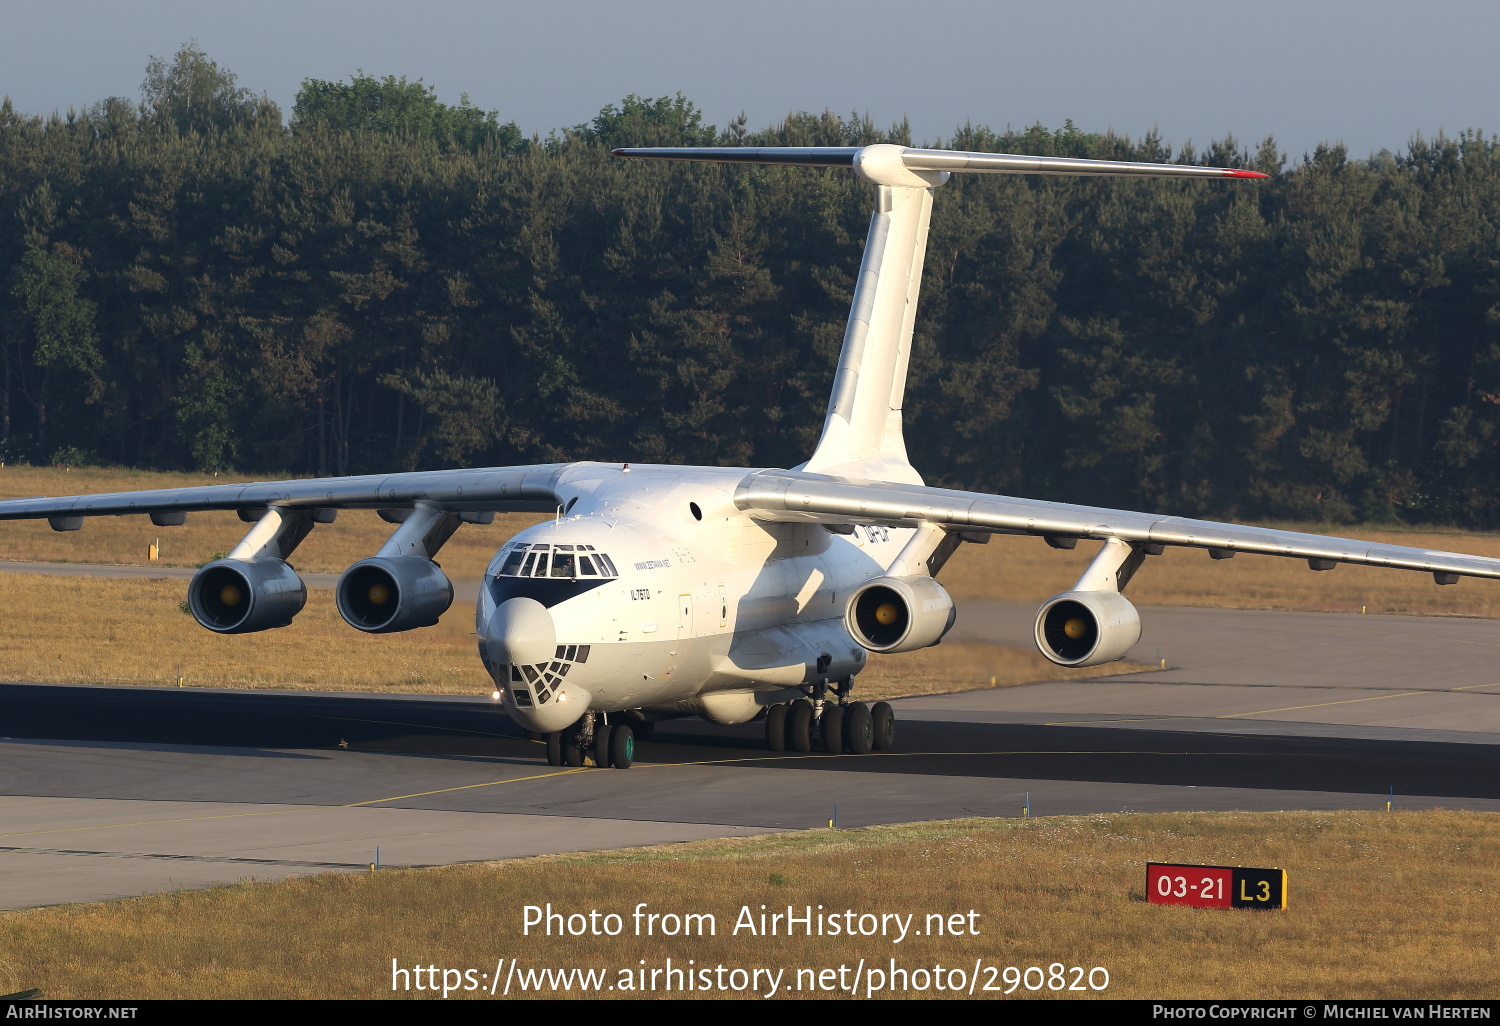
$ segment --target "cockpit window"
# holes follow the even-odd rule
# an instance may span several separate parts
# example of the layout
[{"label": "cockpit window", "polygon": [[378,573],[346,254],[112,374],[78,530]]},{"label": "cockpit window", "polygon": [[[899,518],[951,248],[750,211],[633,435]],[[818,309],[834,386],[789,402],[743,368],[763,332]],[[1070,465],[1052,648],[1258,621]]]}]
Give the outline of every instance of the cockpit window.
[{"label": "cockpit window", "polygon": [[570,580],[585,578],[611,578],[619,576],[608,556],[593,550],[593,546],[533,544],[529,546],[523,543],[508,552],[504,551],[491,563],[490,575],[501,577],[528,577]]},{"label": "cockpit window", "polygon": [[511,552],[506,556],[503,563],[498,572],[499,576],[516,576],[526,555],[524,545]]}]

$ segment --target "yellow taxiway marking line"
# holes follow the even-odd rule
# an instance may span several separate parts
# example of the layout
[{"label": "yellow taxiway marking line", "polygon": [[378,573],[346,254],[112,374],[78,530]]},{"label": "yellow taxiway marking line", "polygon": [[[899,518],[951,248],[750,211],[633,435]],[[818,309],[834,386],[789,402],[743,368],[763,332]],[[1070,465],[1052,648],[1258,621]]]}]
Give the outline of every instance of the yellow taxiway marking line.
[{"label": "yellow taxiway marking line", "polygon": [[1371,701],[1397,697],[1406,697],[1432,693],[1424,691],[1411,692],[1372,696],[1356,699],[1343,700],[1290,707],[1284,707],[1231,714],[1222,714],[1211,718],[1233,718],[1245,716],[1251,716],[1282,711],[1292,711],[1337,705]]},{"label": "yellow taxiway marking line", "polygon": [[1428,690],[1372,696],[1361,698],[1297,706],[1221,715],[1212,718],[1231,718],[1283,711],[1291,711],[1328,706],[1419,695],[1440,694],[1493,686],[1495,684],[1482,684],[1435,691]]},{"label": "yellow taxiway marking line", "polygon": [[386,802],[461,790],[478,788],[510,783],[528,781],[578,773],[584,767],[572,767],[552,772],[522,777],[455,786],[410,794],[335,806],[332,808],[353,808]]},{"label": "yellow taxiway marking line", "polygon": [[[545,773],[438,789],[333,806],[312,805],[290,809],[92,825],[29,831],[0,833],[0,838],[56,833],[193,822],[322,811],[332,808],[356,808],[417,797],[577,774],[598,767],[573,767]],[[825,753],[786,753],[673,763],[637,764],[639,769],[655,769],[793,759],[834,759],[879,757],[884,758],[952,756],[1059,755],[1243,755],[1260,753],[1230,752],[1197,753],[1129,750],[1109,751],[1060,751],[895,752],[872,753],[868,756]]]},{"label": "yellow taxiway marking line", "polygon": [[1498,687],[1497,682],[1459,687],[1377,695],[1361,698],[1270,709],[1266,709],[1205,717],[1181,716],[1131,717],[1124,716],[1106,719],[1077,720],[1048,722],[1042,725],[1055,725],[1062,726],[1097,723],[1136,722],[1167,722],[1185,719],[1224,719],[1259,715],[1281,711],[1291,711],[1399,697],[1452,693],[1479,688]]},{"label": "yellow taxiway marking line", "polygon": [[288,809],[280,809],[264,811],[92,825],[17,832],[0,833],[0,838],[56,833],[176,823],[194,822],[323,811],[333,808],[354,808],[415,797],[461,790],[527,781],[577,773],[580,768],[570,768],[547,773],[457,786],[429,791],[331,806],[321,805],[311,805]]},{"label": "yellow taxiway marking line", "polygon": [[[178,818],[0,833],[0,838],[175,823],[196,822],[320,811],[332,808],[355,808],[456,791],[531,781],[578,773],[599,767],[571,767],[552,772],[443,788],[332,806],[317,805],[267,811]],[[637,768],[652,769],[821,758],[867,758],[871,755],[882,758],[923,757],[960,757],[1022,755],[1249,755],[1274,753],[1228,752],[1198,752],[1123,750],[1057,750],[1039,751],[922,752],[873,752],[866,756],[828,753],[784,753],[670,763],[643,763]],[[1310,705],[1224,715],[1212,718],[1228,718],[1274,712],[1441,692],[1420,691]],[[1120,718],[1099,720],[1060,721],[1043,725],[1063,725],[1181,719],[1182,717]],[[1500,685],[1482,684],[1447,690],[1456,691]],[[368,721],[410,726],[429,726],[388,721]]]},{"label": "yellow taxiway marking line", "polygon": [[638,769],[658,769],[691,766],[720,765],[761,761],[773,761],[811,759],[851,759],[925,757],[1031,756],[1048,755],[1202,755],[1225,756],[1272,755],[1279,753],[1235,752],[1203,752],[1128,750],[1015,750],[1011,751],[914,752],[872,752],[862,756],[845,753],[788,753],[760,756],[668,763],[635,764]]}]

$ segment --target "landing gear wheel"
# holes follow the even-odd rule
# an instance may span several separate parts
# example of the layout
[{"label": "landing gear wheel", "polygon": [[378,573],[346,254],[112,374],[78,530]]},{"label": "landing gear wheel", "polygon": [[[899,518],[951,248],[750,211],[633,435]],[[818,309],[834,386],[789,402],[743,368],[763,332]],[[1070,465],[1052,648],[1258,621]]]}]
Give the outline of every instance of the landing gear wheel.
[{"label": "landing gear wheel", "polygon": [[579,736],[576,729],[571,729],[562,733],[562,747],[563,765],[576,768],[583,766],[584,752],[579,743]]},{"label": "landing gear wheel", "polygon": [[562,744],[562,738],[560,732],[549,732],[543,735],[546,746],[546,755],[548,766],[559,766],[563,765]]},{"label": "landing gear wheel", "polygon": [[844,727],[849,753],[857,755],[869,754],[873,746],[874,736],[871,712],[864,703],[854,703],[845,709]]},{"label": "landing gear wheel", "polygon": [[630,724],[620,724],[610,729],[609,758],[609,764],[618,769],[627,769],[632,766],[635,748],[634,732]]},{"label": "landing gear wheel", "polygon": [[787,716],[787,738],[786,747],[792,751],[803,752],[811,752],[811,728],[813,720],[813,709],[809,700],[799,699],[790,704]]},{"label": "landing gear wheel", "polygon": [[768,707],[765,719],[765,731],[768,748],[772,751],[784,751],[787,746],[788,733],[787,728],[787,718],[788,707],[784,704],[777,703]]},{"label": "landing gear wheel", "polygon": [[822,743],[824,750],[830,754],[842,754],[844,747],[845,708],[831,703],[825,705],[819,722]]},{"label": "landing gear wheel", "polygon": [[885,751],[894,749],[895,733],[895,718],[892,706],[886,702],[877,702],[871,710],[873,741],[874,750]]},{"label": "landing gear wheel", "polygon": [[594,733],[594,742],[589,754],[597,768],[608,768],[610,764],[611,740],[613,732],[621,728],[617,726],[609,726],[601,723],[596,725]]}]

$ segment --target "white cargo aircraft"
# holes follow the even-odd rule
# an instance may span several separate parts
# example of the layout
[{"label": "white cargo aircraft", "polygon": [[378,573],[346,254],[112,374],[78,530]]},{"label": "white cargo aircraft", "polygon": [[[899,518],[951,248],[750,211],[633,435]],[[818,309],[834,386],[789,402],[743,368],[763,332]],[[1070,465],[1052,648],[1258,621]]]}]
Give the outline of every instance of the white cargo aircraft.
[{"label": "white cargo aircraft", "polygon": [[659,719],[692,714],[725,725],[763,718],[770,748],[862,753],[894,744],[892,707],[854,701],[855,682],[870,653],[899,653],[937,644],[954,623],[956,608],[935,575],[962,542],[984,543],[994,533],[1041,536],[1055,548],[1073,548],[1081,538],[1102,542],[1096,557],[1071,589],[1043,603],[1033,630],[1041,654],[1063,666],[1092,666],[1121,658],[1140,638],[1140,617],[1121,592],[1146,558],[1174,545],[1204,548],[1216,559],[1247,551],[1305,559],[1314,571],[1347,562],[1429,572],[1443,585],[1465,576],[1500,578],[1500,560],[1269,529],[927,487],[906,457],[901,410],[933,195],[952,172],[1233,179],[1266,177],[1245,170],[944,151],[881,144],[857,148],[661,148],[616,150],[620,157],[850,168],[875,186],[876,201],[821,440],[807,462],[791,470],[586,463],[348,477],[2,501],[0,519],[47,518],[55,531],[78,530],[89,516],[147,514],[157,526],[181,525],[190,511],[232,509],[253,526],[227,557],[202,566],[189,586],[189,608],[202,627],[227,635],[287,626],[304,606],[307,589],[285,561],[314,525],[332,523],[338,509],[375,509],[397,528],[379,552],[348,567],[336,587],[337,608],[351,627],[374,634],[432,626],[451,604],[454,589],[433,558],[461,523],[490,523],[498,511],[548,511],[557,515],[506,542],[485,571],[477,608],[478,652],[510,717],[545,738],[551,764],[629,767],[637,735]]}]

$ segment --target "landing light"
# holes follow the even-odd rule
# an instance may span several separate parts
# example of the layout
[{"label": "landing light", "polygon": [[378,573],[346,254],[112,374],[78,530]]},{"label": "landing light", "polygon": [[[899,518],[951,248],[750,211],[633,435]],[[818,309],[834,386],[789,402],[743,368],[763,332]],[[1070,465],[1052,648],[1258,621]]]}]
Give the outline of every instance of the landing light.
[{"label": "landing light", "polygon": [[243,594],[240,588],[231,584],[223,587],[219,594],[219,598],[222,604],[227,607],[233,607],[238,605],[242,600]]},{"label": "landing light", "polygon": [[491,696],[492,699],[497,701],[501,699],[501,692],[498,690],[493,690]]},{"label": "landing light", "polygon": [[1066,622],[1063,629],[1066,636],[1071,639],[1077,639],[1083,637],[1087,630],[1087,626],[1083,618],[1075,617]]}]

